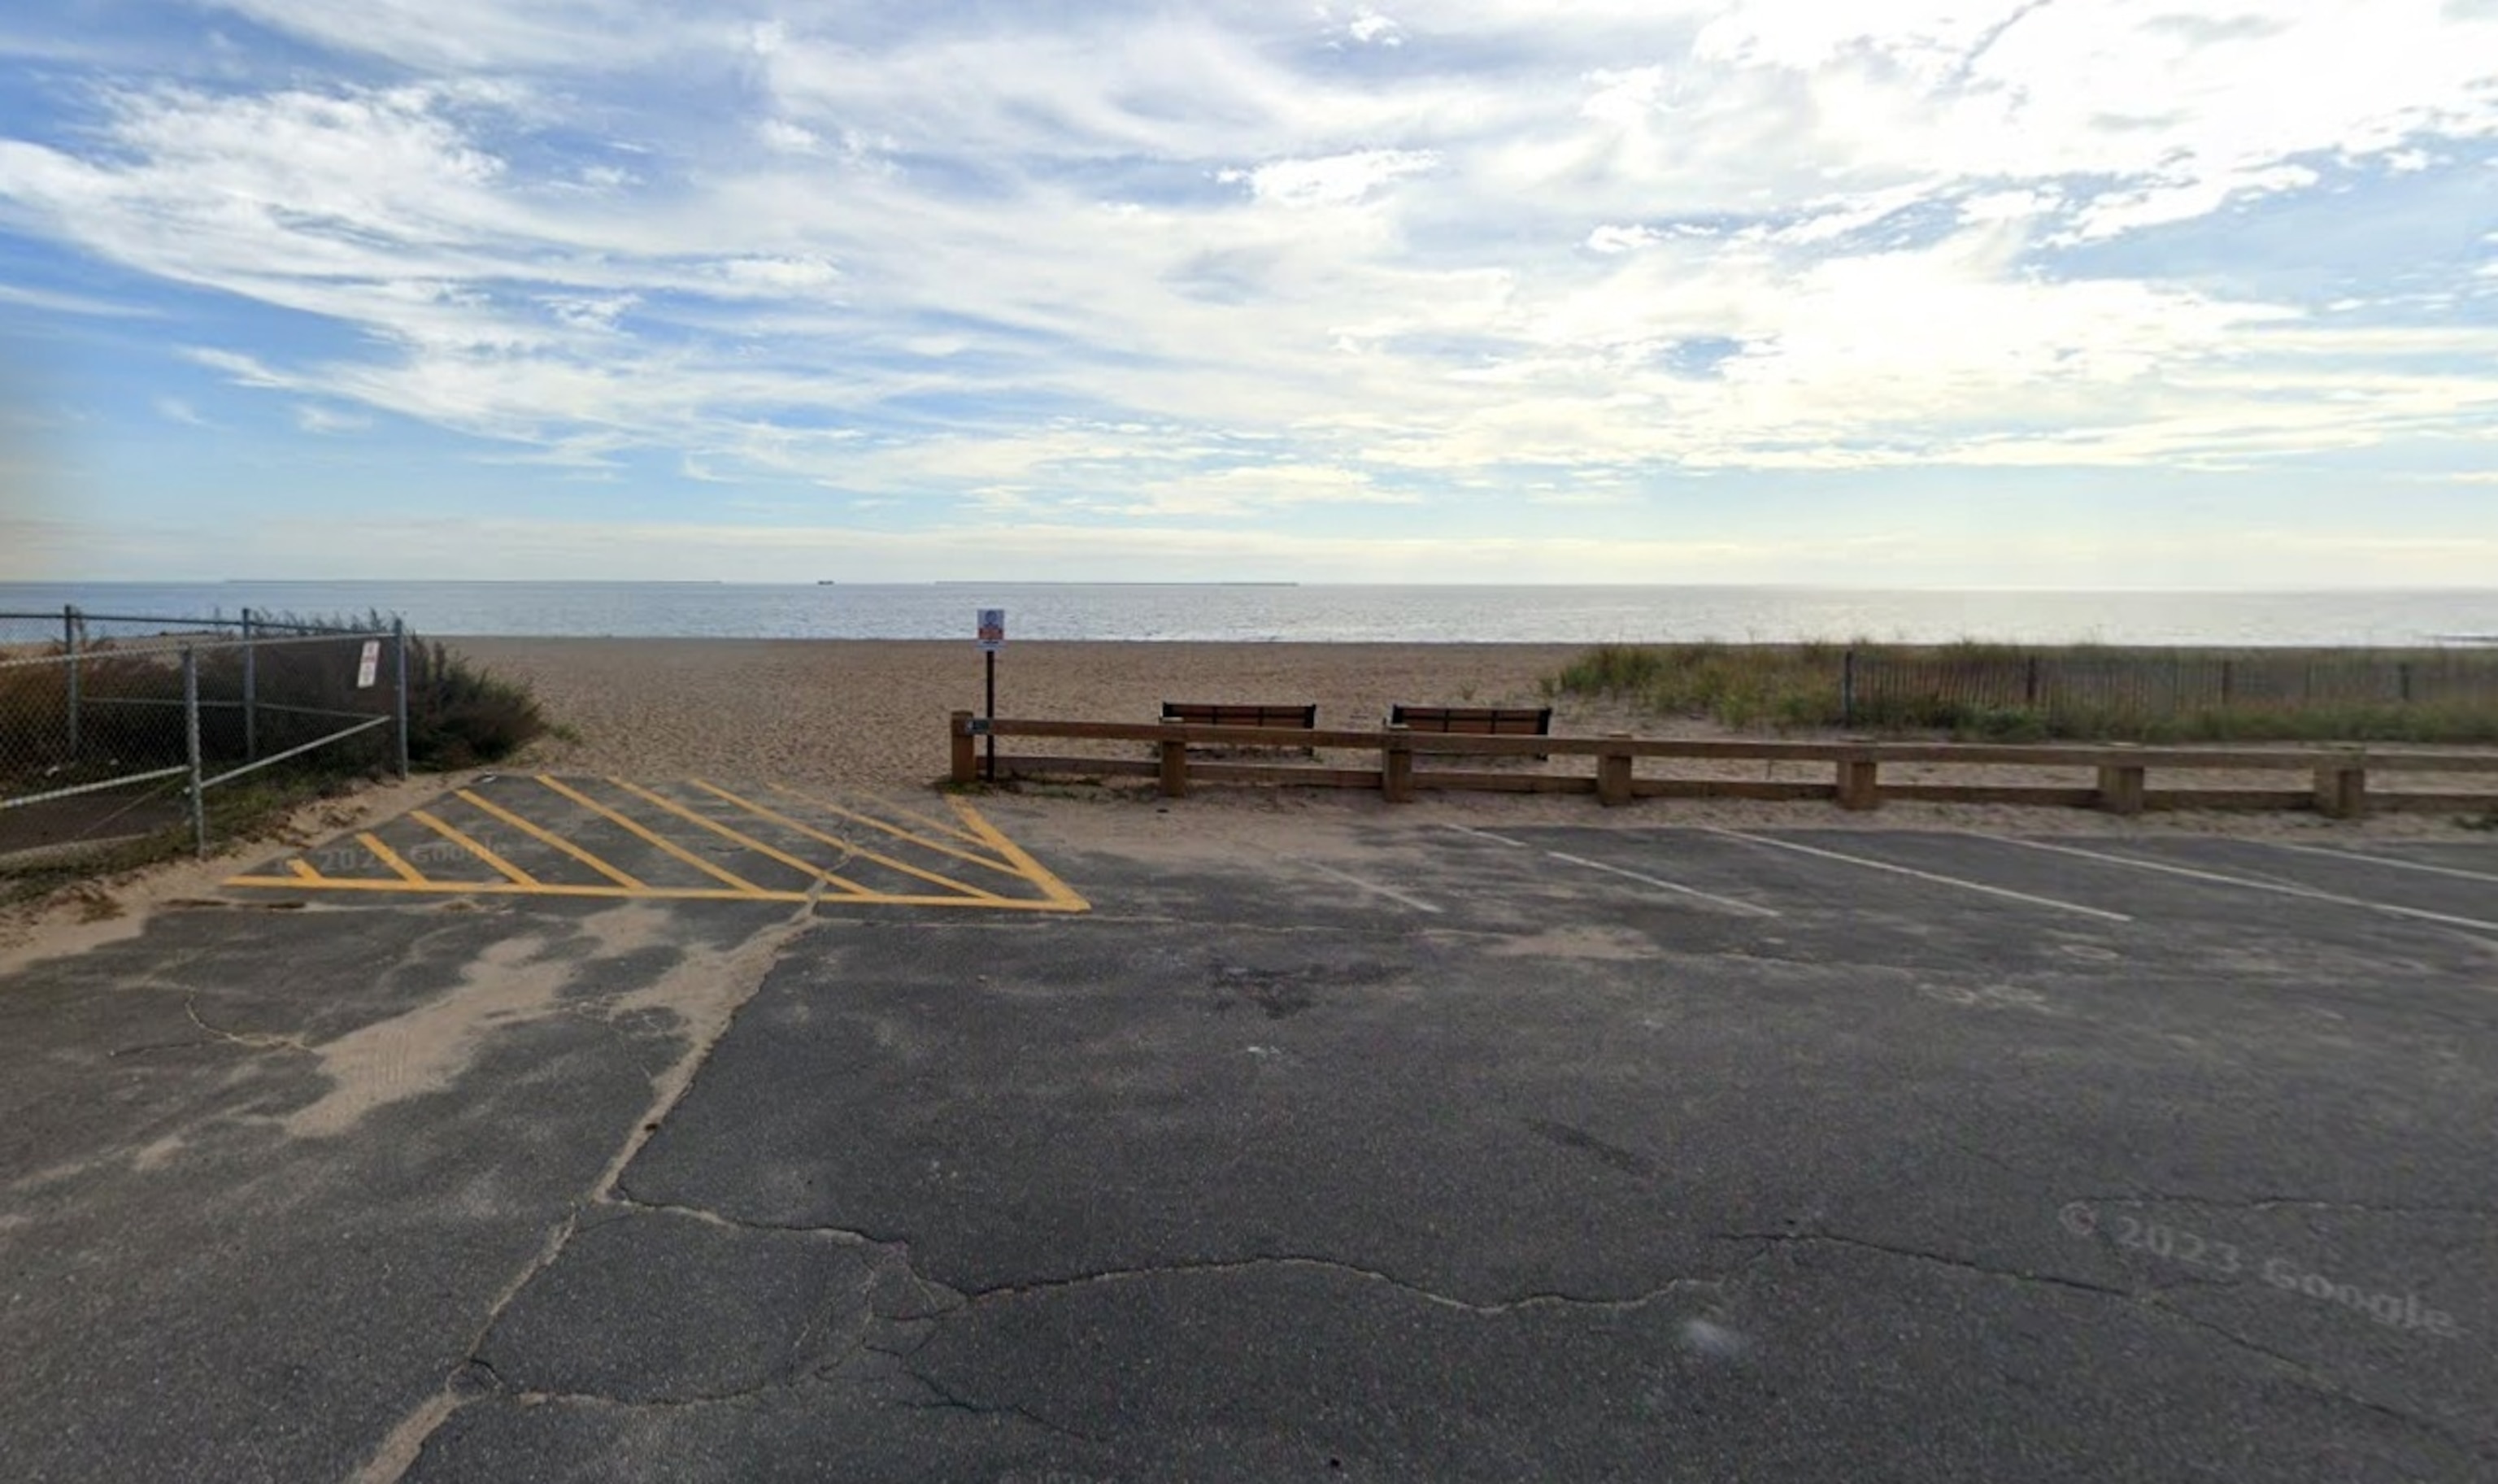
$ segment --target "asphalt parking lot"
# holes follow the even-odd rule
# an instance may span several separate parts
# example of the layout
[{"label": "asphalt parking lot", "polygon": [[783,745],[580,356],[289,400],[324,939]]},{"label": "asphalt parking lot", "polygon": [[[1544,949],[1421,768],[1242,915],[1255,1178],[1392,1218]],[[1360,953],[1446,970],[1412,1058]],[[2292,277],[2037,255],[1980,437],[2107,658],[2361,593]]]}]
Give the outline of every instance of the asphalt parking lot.
[{"label": "asphalt parking lot", "polygon": [[738,782],[512,779],[245,873],[214,902],[158,914],[139,935],[0,982],[0,1473],[12,1478],[945,1479],[2478,1480],[2498,1471],[2498,845],[2115,836],[1888,830],[1678,828],[1670,807],[1601,825],[1480,826],[1348,811],[1271,821],[1197,807],[1039,799],[790,798]]}]

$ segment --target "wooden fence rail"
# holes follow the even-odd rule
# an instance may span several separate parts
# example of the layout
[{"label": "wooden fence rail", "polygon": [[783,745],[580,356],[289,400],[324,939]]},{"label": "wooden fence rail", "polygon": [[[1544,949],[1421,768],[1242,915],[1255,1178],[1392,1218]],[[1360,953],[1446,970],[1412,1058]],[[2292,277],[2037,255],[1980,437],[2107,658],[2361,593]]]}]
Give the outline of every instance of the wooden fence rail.
[{"label": "wooden fence rail", "polygon": [[[1394,726],[1374,731],[1002,719],[980,724],[967,711],[949,718],[950,778],[966,786],[980,779],[977,737],[1138,742],[1155,747],[1153,758],[998,754],[997,778],[1153,776],[1165,796],[1184,797],[1193,780],[1380,790],[1391,802],[1408,801],[1423,790],[1593,793],[1609,807],[1643,797],[1828,799],[1849,810],[1875,810],[1885,799],[2082,806],[2130,815],[2149,809],[2312,808],[2337,819],[2359,819],[2373,808],[2498,811],[2498,752],[2440,753],[2357,747],[2235,748],[1841,741],[1418,734]],[[1882,766],[1907,763],[2094,769],[2091,787],[1881,782]],[[1828,784],[1638,775],[1640,759],[1825,763],[1834,769]],[[1417,740],[1437,756],[1593,758],[1593,773],[1516,772],[1416,766]],[[2153,770],[2303,774],[2306,787],[2295,789],[2150,789],[2147,775]],[[1314,749],[1376,754],[1376,765],[1215,760],[1191,754],[1195,747]],[[2369,791],[2370,773],[2489,777],[2489,788],[2464,792]]]}]

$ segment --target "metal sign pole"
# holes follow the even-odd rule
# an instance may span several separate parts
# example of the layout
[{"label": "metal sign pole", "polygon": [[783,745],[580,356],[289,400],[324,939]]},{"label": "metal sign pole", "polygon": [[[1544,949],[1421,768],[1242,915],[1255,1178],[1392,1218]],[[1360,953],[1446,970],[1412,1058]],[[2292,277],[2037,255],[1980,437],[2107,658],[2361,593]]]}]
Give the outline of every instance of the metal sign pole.
[{"label": "metal sign pole", "polygon": [[985,707],[981,729],[987,738],[983,768],[983,781],[994,784],[996,773],[996,655],[1005,642],[1005,609],[980,609],[977,616],[977,633],[984,657]]}]

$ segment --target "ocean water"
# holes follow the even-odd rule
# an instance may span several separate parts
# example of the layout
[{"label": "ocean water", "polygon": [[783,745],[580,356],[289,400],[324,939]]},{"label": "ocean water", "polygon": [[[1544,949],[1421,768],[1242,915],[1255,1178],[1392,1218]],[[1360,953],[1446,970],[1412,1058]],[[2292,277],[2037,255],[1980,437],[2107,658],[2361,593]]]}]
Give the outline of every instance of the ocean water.
[{"label": "ocean water", "polygon": [[[1018,585],[784,585],[626,583],[340,582],[336,583],[0,584],[0,611],[56,615],[69,602],[93,615],[236,616],[242,610],[311,617],[381,610],[427,635],[548,635],[971,639],[977,608],[1005,607],[1013,639],[1460,642],[1776,641],[1815,638],[1933,642],[1969,637],[2036,643],[2276,645],[2412,645],[2458,635],[2498,635],[2498,591],[2263,593],[1942,592],[1748,587],[1560,587]],[[0,641],[40,637],[59,623],[0,618]]]}]

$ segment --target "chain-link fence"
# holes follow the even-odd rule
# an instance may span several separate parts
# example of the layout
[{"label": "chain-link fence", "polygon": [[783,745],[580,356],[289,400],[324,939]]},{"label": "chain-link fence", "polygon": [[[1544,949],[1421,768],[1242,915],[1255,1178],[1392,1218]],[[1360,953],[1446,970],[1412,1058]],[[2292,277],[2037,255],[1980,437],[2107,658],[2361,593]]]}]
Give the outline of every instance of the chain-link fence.
[{"label": "chain-link fence", "polygon": [[0,887],[9,877],[161,852],[169,841],[205,853],[234,800],[239,812],[273,771],[406,770],[408,643],[402,627],[345,629],[256,618],[166,619],[86,614],[71,609],[48,614],[0,613]]}]

